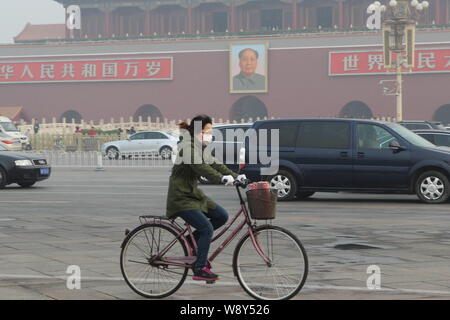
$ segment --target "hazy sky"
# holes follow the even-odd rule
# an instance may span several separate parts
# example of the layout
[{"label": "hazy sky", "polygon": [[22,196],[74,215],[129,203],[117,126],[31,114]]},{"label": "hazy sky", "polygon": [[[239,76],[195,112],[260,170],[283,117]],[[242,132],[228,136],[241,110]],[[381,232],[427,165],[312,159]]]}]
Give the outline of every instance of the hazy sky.
[{"label": "hazy sky", "polygon": [[64,10],[63,6],[53,0],[0,0],[0,43],[13,43],[13,38],[20,33],[28,22],[35,24],[43,24],[64,23]]}]

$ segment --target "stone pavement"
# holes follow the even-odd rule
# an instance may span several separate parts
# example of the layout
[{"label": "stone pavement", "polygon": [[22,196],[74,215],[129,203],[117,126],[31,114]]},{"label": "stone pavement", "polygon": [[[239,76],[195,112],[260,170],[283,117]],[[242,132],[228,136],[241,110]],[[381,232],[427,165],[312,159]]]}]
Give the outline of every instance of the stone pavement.
[{"label": "stone pavement", "polygon": [[[55,169],[52,178],[28,190],[13,186],[1,191],[0,206],[0,299],[143,299],[132,291],[122,279],[119,263],[120,245],[124,237],[124,230],[138,225],[139,214],[163,214],[169,169],[108,169],[102,173],[88,169]],[[450,204],[431,206],[419,203],[414,196],[335,194],[320,193],[308,201],[279,203],[278,216],[274,223],[292,231],[301,239],[308,253],[310,265],[309,276],[304,288],[294,299],[450,299]],[[197,300],[209,299],[230,300],[246,300],[251,299],[239,286],[231,271],[231,259],[236,239],[214,263],[214,270],[221,275],[221,280],[212,285],[190,281],[190,276],[179,292],[166,299]],[[221,186],[204,186],[204,190],[233,214],[238,203],[232,189]],[[81,289],[68,290],[66,270],[71,264],[81,267]],[[381,290],[368,290],[366,283],[368,278],[367,267],[377,265],[381,271]]]}]

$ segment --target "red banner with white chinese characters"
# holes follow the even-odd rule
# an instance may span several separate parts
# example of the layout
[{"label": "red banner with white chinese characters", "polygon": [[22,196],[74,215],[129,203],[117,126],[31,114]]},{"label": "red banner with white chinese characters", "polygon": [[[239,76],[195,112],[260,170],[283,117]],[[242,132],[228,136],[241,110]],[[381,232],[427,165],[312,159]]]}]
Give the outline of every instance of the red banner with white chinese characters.
[{"label": "red banner with white chinese characters", "polygon": [[32,61],[8,62],[0,60],[0,84],[15,83],[42,83],[65,82],[119,81],[169,80],[173,80],[173,61],[172,57],[156,58],[137,58],[109,59],[101,60],[97,59],[77,60],[64,60]]},{"label": "red banner with white chinese characters", "polygon": [[[344,52],[329,52],[329,76],[354,75],[375,75],[384,74],[393,69],[387,70],[384,66],[384,56],[382,51],[377,51],[353,52],[348,51]],[[420,49],[415,51],[415,61],[414,68],[412,68],[412,73],[443,73],[450,72],[450,49]]]}]

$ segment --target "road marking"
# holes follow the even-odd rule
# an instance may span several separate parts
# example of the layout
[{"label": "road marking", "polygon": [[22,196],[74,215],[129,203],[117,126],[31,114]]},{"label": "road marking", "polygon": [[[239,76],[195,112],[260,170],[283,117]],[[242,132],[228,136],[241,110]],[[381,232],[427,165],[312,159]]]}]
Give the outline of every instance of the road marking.
[{"label": "road marking", "polygon": [[0,200],[0,203],[69,203],[72,201],[66,201],[58,200],[54,201],[48,200],[19,200]]},{"label": "road marking", "polygon": [[[331,285],[310,284],[306,284],[303,288],[313,290],[326,290],[349,291],[362,291],[372,293],[393,293],[398,294],[402,293],[411,294],[440,295],[450,296],[450,291],[436,290],[409,289],[399,288],[384,288],[373,290],[366,287],[335,286]],[[54,279],[66,281],[68,276],[48,276],[12,274],[0,274],[0,280],[23,280],[27,279],[46,280]],[[123,277],[82,277],[80,281],[124,281]],[[217,284],[223,286],[239,286],[238,282],[226,281],[222,281],[218,280]],[[189,280],[184,283],[186,284],[193,285],[204,285],[203,282]]]},{"label": "road marking", "polygon": [[[356,204],[352,205],[340,205],[317,203],[317,205],[309,205],[301,204],[297,205],[293,204],[277,204],[277,206],[284,207],[308,208],[324,208],[328,209],[332,208],[341,209],[412,209],[423,208],[430,209],[429,205],[421,204],[416,205],[418,206],[410,206],[412,205],[405,206],[400,204],[398,205],[390,205],[392,206],[386,205],[360,205]],[[445,207],[441,208],[433,206],[433,210],[450,211],[450,207]],[[352,200],[347,200],[350,201]]]},{"label": "road marking", "polygon": [[[147,195],[151,194],[156,195],[167,195],[167,192],[159,192],[161,193],[156,192],[136,193],[131,193],[133,194],[121,192],[123,193],[116,193],[110,192],[112,193],[104,192],[76,192],[76,194],[72,191],[50,191],[46,192],[34,191],[29,191],[25,193],[28,194],[44,194],[48,195],[61,194],[65,194],[77,195],[81,194],[96,195],[121,195],[128,196],[143,195]],[[2,193],[7,193],[11,194],[16,191],[9,190],[11,191],[6,191],[4,190],[3,189]],[[23,195],[23,193],[20,194]]]},{"label": "road marking", "polygon": [[[110,188],[157,188],[161,189],[163,187],[161,186],[147,186],[127,185],[98,185],[93,184],[89,185],[45,185],[46,188],[51,188],[70,187],[74,187],[93,188],[105,187]],[[165,187],[168,187],[168,185],[165,185]]]}]

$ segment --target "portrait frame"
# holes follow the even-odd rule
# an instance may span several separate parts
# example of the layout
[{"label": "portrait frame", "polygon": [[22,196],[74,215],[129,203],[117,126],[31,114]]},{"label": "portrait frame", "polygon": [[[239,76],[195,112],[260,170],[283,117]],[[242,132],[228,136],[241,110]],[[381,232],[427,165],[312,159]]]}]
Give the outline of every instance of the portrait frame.
[{"label": "portrait frame", "polygon": [[[268,93],[268,42],[240,42],[230,44],[229,55],[229,83],[230,93]],[[254,76],[251,77],[257,80],[255,81],[246,82],[243,76],[243,71],[240,65],[239,53],[247,49],[253,50],[258,53],[256,69],[254,71]],[[254,89],[247,86],[255,83]]]}]

